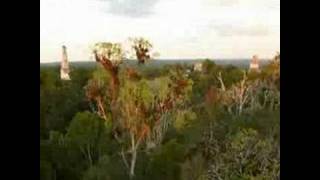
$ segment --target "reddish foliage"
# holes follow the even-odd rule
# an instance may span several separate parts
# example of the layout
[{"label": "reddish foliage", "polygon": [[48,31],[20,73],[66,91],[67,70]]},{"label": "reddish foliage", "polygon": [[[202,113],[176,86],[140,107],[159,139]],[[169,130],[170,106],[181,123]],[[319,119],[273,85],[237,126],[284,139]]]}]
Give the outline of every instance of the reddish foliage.
[{"label": "reddish foliage", "polygon": [[126,74],[129,79],[134,80],[139,80],[141,77],[140,76],[135,69],[131,68],[127,68],[126,70]]},{"label": "reddish foliage", "polygon": [[214,103],[218,100],[218,92],[217,88],[216,88],[213,86],[211,86],[208,90],[205,95],[205,102],[210,105]]},{"label": "reddish foliage", "polygon": [[148,125],[145,123],[143,123],[142,127],[141,125],[140,136],[138,137],[143,138],[148,137],[146,136],[150,133],[150,129],[149,125]]},{"label": "reddish foliage", "polygon": [[103,56],[98,56],[97,52],[94,52],[96,61],[100,63],[104,68],[111,76],[111,81],[110,86],[111,96],[113,101],[116,100],[118,93],[119,85],[118,70],[118,66],[112,64],[112,62],[110,60]]},{"label": "reddish foliage", "polygon": [[178,96],[182,95],[183,91],[188,85],[188,81],[186,80],[177,80],[176,85],[174,89],[176,97],[177,96]]},{"label": "reddish foliage", "polygon": [[136,54],[139,64],[144,64],[149,58],[150,60],[149,50],[148,48],[143,48],[141,44],[137,45],[139,46],[134,46],[134,47]]}]

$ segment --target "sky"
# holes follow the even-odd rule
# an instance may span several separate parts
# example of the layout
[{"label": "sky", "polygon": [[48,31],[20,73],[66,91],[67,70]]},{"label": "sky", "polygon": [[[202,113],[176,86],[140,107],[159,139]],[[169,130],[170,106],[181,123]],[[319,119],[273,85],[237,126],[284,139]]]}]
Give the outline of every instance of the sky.
[{"label": "sky", "polygon": [[198,58],[210,58],[214,59],[229,58],[250,58],[255,54],[262,58],[271,58],[278,50],[280,53],[280,0],[40,0],[40,62],[61,61],[62,45],[67,45],[69,61],[93,60],[90,48],[95,42],[113,42],[126,43],[129,37],[144,37],[151,41],[154,46],[154,50],[160,54],[159,59]]}]

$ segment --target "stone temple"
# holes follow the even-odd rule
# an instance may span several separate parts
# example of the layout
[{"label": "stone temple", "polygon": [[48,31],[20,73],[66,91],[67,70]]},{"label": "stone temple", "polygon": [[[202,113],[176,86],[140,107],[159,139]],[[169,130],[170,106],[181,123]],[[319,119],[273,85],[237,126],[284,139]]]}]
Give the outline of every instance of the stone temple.
[{"label": "stone temple", "polygon": [[203,68],[203,66],[202,62],[199,62],[194,64],[194,69],[192,70],[197,71],[201,72]]},{"label": "stone temple", "polygon": [[252,59],[250,64],[249,71],[251,71],[260,72],[259,65],[259,60],[257,55],[254,55]]},{"label": "stone temple", "polygon": [[61,80],[71,80],[70,77],[69,72],[70,74],[70,70],[69,66],[67,53],[66,46],[62,46],[62,60],[60,68],[60,76]]}]

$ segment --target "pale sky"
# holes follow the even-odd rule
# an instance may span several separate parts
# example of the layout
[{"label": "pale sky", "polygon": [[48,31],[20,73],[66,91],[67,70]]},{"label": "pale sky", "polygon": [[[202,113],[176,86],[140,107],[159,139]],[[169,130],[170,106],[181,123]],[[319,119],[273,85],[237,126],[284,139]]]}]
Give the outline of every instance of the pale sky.
[{"label": "pale sky", "polygon": [[148,39],[153,43],[155,51],[160,53],[160,58],[166,59],[171,58],[249,58],[256,54],[262,58],[271,58],[280,48],[280,0],[40,0],[40,62],[61,61],[61,45],[68,46],[69,61],[90,60],[90,46],[97,42],[105,41],[112,42],[125,42],[128,37],[142,36]]}]

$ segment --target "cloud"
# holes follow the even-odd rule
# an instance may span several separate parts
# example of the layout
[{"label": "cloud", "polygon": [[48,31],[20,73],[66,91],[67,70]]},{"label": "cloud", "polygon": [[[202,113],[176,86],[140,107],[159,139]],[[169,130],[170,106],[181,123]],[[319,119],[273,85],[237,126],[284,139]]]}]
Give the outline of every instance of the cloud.
[{"label": "cloud", "polygon": [[220,6],[233,6],[238,4],[240,2],[237,0],[218,0],[217,3],[219,3]]},{"label": "cloud", "polygon": [[223,25],[214,25],[214,29],[220,37],[221,36],[264,36],[269,35],[269,30],[266,26],[260,25],[237,25],[225,24]]},{"label": "cloud", "polygon": [[66,0],[41,0],[40,15],[40,58],[47,60],[60,60],[61,44],[66,44],[69,50],[70,59],[77,60],[87,59],[90,52],[88,47],[98,41],[122,42],[128,37],[142,36],[150,40],[155,45],[155,50],[161,53],[161,58],[202,57],[250,57],[253,53],[261,56],[268,56],[280,48],[280,19],[279,0],[164,0]]},{"label": "cloud", "polygon": [[130,17],[134,18],[141,17],[145,17],[150,15],[153,14],[153,9],[155,5],[160,1],[158,0],[100,0],[103,1],[108,2],[108,6],[109,5],[106,11],[114,15]]}]

